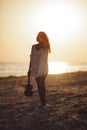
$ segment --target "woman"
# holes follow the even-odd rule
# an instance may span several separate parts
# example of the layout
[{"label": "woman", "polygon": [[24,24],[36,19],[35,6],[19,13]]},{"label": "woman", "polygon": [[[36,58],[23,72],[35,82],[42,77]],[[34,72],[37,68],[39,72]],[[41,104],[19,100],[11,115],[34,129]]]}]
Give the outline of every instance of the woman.
[{"label": "woman", "polygon": [[39,32],[36,39],[38,43],[33,45],[31,51],[30,64],[28,73],[30,74],[30,73],[34,76],[37,83],[39,95],[40,96],[41,106],[44,107],[45,105],[45,92],[46,94],[45,89],[45,80],[48,73],[48,52],[50,52],[50,45],[49,40],[45,32]]}]

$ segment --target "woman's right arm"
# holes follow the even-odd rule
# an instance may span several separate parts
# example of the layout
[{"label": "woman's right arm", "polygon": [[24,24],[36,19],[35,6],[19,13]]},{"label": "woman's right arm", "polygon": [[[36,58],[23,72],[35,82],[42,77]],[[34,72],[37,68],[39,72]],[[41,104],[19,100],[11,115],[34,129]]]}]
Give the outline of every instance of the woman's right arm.
[{"label": "woman's right arm", "polygon": [[30,60],[29,65],[28,76],[31,74],[31,62],[33,50],[33,48],[34,44],[31,49]]}]

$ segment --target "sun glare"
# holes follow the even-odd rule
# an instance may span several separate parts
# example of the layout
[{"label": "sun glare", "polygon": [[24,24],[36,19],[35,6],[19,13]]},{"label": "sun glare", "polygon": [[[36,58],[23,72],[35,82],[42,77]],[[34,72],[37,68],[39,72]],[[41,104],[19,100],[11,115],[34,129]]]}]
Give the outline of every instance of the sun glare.
[{"label": "sun glare", "polygon": [[49,62],[49,74],[58,74],[66,72],[67,64],[68,63],[62,62]]},{"label": "sun glare", "polygon": [[43,6],[41,6],[41,10],[39,6],[39,10],[37,10],[34,16],[35,20],[35,26],[36,30],[46,30],[46,32],[50,34],[52,38],[53,35],[53,33],[56,40],[59,39],[59,38],[64,40],[65,42],[68,38],[69,39],[74,36],[77,32],[78,30],[78,33],[80,28],[81,28],[82,23],[82,19],[80,14],[77,9],[76,9],[74,5],[70,4],[66,3],[68,4],[62,3],[57,3],[53,2],[55,3],[50,3]]}]

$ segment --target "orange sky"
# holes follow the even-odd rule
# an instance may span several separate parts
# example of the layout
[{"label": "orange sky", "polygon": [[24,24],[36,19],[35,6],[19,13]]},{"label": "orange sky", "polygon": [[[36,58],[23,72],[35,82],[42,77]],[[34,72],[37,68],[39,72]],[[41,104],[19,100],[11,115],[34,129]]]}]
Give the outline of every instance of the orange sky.
[{"label": "orange sky", "polygon": [[32,44],[36,44],[36,36],[39,31],[45,31],[48,35],[50,40],[52,51],[52,52],[49,56],[49,60],[52,61],[61,61],[83,63],[87,63],[87,0],[0,0],[0,62],[27,62],[29,61],[29,57],[30,51]]}]

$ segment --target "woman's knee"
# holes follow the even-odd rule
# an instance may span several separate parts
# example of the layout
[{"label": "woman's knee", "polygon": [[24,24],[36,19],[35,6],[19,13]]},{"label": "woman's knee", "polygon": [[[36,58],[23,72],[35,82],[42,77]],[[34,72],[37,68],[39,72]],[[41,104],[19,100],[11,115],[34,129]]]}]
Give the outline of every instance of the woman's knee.
[{"label": "woman's knee", "polygon": [[41,77],[38,77],[35,79],[38,86],[42,85],[41,84]]}]

